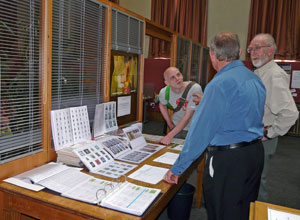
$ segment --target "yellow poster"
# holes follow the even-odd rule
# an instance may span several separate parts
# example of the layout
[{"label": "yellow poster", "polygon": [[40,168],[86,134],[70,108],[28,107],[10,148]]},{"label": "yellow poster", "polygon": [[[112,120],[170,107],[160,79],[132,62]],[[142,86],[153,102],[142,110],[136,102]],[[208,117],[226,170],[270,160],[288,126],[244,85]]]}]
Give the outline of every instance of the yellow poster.
[{"label": "yellow poster", "polygon": [[114,56],[113,58],[114,66],[111,83],[111,96],[113,96],[126,95],[136,91],[137,87],[137,57],[127,56]]}]

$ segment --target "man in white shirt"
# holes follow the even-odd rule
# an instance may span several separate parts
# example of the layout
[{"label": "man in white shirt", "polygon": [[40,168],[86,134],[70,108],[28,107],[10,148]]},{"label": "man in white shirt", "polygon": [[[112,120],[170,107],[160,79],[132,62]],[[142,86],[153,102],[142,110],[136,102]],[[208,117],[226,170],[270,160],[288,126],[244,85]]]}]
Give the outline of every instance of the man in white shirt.
[{"label": "man in white shirt", "polygon": [[265,110],[263,120],[265,128],[264,131],[264,136],[262,139],[265,152],[265,163],[263,172],[261,177],[261,181],[258,199],[266,202],[268,198],[268,194],[266,190],[266,177],[268,166],[268,162],[271,156],[275,153],[279,136],[285,135],[294,124],[297,119],[299,114],[293,98],[289,89],[290,76],[273,61],[277,47],[273,37],[269,34],[262,33],[255,36],[252,40],[247,50],[251,57],[252,64],[257,69],[253,72],[260,77],[266,88],[266,97]]}]

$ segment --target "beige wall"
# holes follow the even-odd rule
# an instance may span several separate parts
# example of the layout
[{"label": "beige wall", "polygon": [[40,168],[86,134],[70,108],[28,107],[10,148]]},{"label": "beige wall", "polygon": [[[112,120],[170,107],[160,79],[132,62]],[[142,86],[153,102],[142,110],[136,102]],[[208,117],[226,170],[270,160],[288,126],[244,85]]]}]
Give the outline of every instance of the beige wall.
[{"label": "beige wall", "polygon": [[151,19],[151,0],[119,0],[119,4],[120,6],[136,13],[146,18]]},{"label": "beige wall", "polygon": [[[247,45],[246,45],[248,30],[248,22],[251,0],[208,0],[208,22],[207,39],[208,45],[212,36],[222,31],[231,31],[238,34],[240,40],[242,52],[241,59],[244,59]],[[151,18],[151,0],[120,0],[120,6],[128,9],[149,19]],[[148,43],[146,38],[145,43],[145,49],[144,54],[147,58],[148,50]]]},{"label": "beige wall", "polygon": [[241,59],[245,58],[246,49],[247,45],[246,46],[248,31],[248,21],[250,8],[251,0],[208,0],[208,20],[207,41],[209,46],[210,39],[216,34],[222,31],[230,31],[238,34],[240,41],[242,52]]}]

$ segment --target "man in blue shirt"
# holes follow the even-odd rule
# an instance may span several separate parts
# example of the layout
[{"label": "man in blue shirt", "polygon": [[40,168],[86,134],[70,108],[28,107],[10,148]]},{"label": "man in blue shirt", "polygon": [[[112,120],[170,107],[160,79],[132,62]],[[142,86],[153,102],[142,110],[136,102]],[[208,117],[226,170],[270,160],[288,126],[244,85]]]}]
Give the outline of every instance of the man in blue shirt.
[{"label": "man in blue shirt", "polygon": [[262,120],[264,112],[264,107],[266,95],[264,86],[259,78],[244,66],[242,62],[238,60],[241,52],[238,36],[230,32],[222,32],[213,38],[210,45],[210,57],[214,68],[218,71],[214,78],[207,86],[201,101],[194,114],[184,147],[179,157],[171,169],[165,176],[165,180],[170,183],[178,183],[178,178],[203,152],[207,148],[208,152],[204,175],[203,186],[209,220],[240,220],[249,218],[249,208],[250,202],[256,200],[258,192],[263,165],[264,153],[261,141],[263,134],[264,126]]}]

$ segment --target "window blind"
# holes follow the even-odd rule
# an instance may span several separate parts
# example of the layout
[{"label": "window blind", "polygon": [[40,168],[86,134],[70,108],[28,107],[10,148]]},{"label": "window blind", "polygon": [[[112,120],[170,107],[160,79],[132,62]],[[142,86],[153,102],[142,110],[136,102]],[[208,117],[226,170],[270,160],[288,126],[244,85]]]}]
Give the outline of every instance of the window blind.
[{"label": "window blind", "polygon": [[52,47],[52,110],[78,106],[87,105],[91,124],[94,117],[95,105],[103,102],[104,97],[103,92],[103,84],[104,78],[103,73],[106,60],[104,55],[105,51],[105,32],[106,6],[95,1],[73,0],[53,0]]},{"label": "window blind", "polygon": [[0,164],[41,151],[42,151],[41,122],[41,91],[40,84],[41,80],[39,72],[39,53],[40,25],[39,21],[40,13],[40,0],[25,0],[21,1],[11,0],[2,0],[0,3],[0,126],[1,130],[0,139]]},{"label": "window blind", "polygon": [[190,41],[186,39],[179,37],[178,36],[177,49],[177,56],[176,65],[177,67],[183,75],[183,79],[186,80],[188,80],[188,73],[189,57],[189,53]]},{"label": "window blind", "polygon": [[112,9],[112,17],[111,40],[111,49],[113,50],[126,52],[130,53],[141,54],[143,53],[143,47],[142,49],[143,43],[143,26],[144,22],[136,18],[125,13],[119,11],[115,9]]},{"label": "window blind", "polygon": [[192,47],[191,64],[191,71],[190,80],[195,82],[200,83],[200,60],[201,46],[197,44],[193,43],[192,42]]}]

